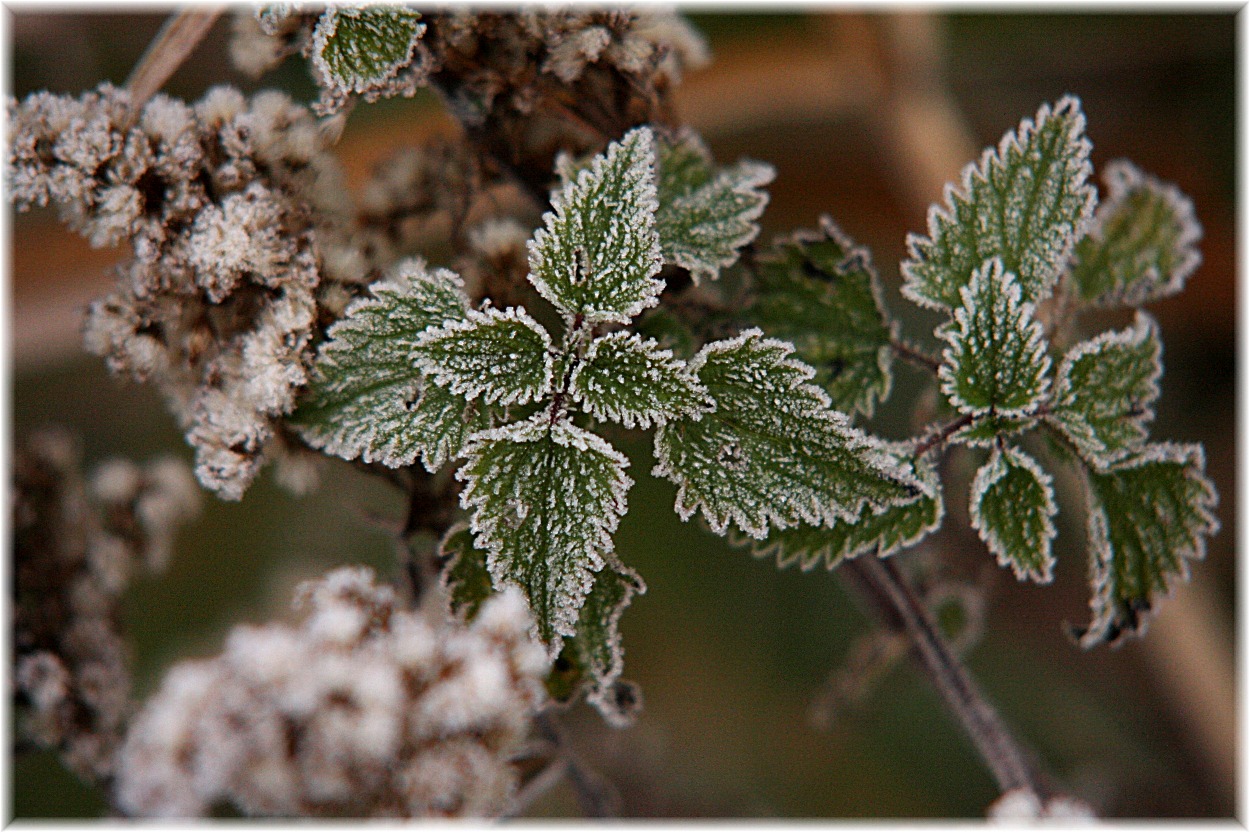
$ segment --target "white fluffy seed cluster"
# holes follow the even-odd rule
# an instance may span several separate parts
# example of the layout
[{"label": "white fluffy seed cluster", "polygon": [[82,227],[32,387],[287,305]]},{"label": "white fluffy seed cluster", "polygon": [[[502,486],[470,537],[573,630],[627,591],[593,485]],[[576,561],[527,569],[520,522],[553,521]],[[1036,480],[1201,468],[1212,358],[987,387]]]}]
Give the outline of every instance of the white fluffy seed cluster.
[{"label": "white fluffy seed cluster", "polygon": [[530,638],[531,618],[522,596],[514,589],[487,600],[470,626],[450,621],[440,603],[410,613],[398,607],[391,587],[377,584],[368,568],[341,568],[297,591],[298,624],[235,628],[219,657],[176,665],[135,721],[121,754],[117,799],[126,811],[143,816],[191,817],[225,803],[253,816],[487,817],[507,811],[518,777],[508,759],[520,749],[544,695],[542,680],[549,664],[544,649]]},{"label": "white fluffy seed cluster", "polygon": [[20,736],[38,745],[58,750],[67,766],[91,782],[109,778],[130,707],[130,659],[119,627],[119,601],[137,564],[159,570],[166,564],[176,529],[199,512],[200,495],[188,467],[167,457],[143,466],[117,459],[98,466],[88,484],[81,475],[79,448],[65,433],[48,431],[32,437],[17,449],[14,460],[13,516],[15,600],[13,624],[14,688],[17,698]]},{"label": "white fluffy seed cluster", "polygon": [[219,86],[194,105],[157,95],[136,113],[126,92],[106,84],[78,98],[39,92],[7,106],[12,139],[7,172],[11,197],[19,210],[55,202],[68,223],[98,246],[130,242],[135,257],[121,268],[117,290],[90,307],[84,333],[87,350],[105,357],[111,370],[154,382],[165,395],[197,453],[197,477],[224,498],[237,499],[253,479],[274,436],[274,419],[292,410],[295,390],[305,382],[309,343],[318,312],[318,288],[367,278],[367,269],[351,238],[352,211],[338,169],[311,114],[281,93],[263,92],[249,100],[236,90]]}]

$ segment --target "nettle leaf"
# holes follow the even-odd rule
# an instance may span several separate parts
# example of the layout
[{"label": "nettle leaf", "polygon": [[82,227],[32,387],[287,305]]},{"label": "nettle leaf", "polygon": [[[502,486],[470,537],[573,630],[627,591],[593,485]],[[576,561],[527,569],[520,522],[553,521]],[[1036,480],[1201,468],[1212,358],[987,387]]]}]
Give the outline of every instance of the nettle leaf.
[{"label": "nettle leaf", "polygon": [[699,509],[715,533],[723,535],[731,523],[752,537],[762,538],[770,528],[800,524],[827,525],[839,519],[854,522],[863,506],[885,507],[911,499],[921,488],[910,468],[888,456],[881,442],[851,427],[845,415],[830,410],[828,396],[809,382],[815,371],[792,357],[793,347],[752,329],[733,339],[706,345],[689,365],[712,396],[716,408],[698,420],[684,419],[665,424],[655,436],[657,463],[653,473],[667,478],[678,486],[675,510],[685,520]]},{"label": "nettle leaf", "polygon": [[885,314],[880,284],[867,249],[855,246],[830,219],[822,216],[820,232],[801,232],[775,242],[772,251],[760,258],[756,286],[757,300],[747,314],[749,320],[771,335],[794,343],[798,356],[817,370],[815,382],[828,392],[836,409],[871,416],[877,402],[886,399],[891,388],[892,328]]},{"label": "nettle leaf", "polygon": [[1202,261],[1197,245],[1203,234],[1192,202],[1175,186],[1144,173],[1127,161],[1119,160],[1107,165],[1103,177],[1109,193],[1096,212],[1089,234],[1076,245],[1072,274],[1079,295],[1085,301],[1104,306],[1137,306],[1175,294],[1182,289],[1185,281]]},{"label": "nettle leaf", "polygon": [[[831,570],[844,560],[865,554],[886,557],[914,545],[940,527],[944,514],[944,505],[935,467],[930,459],[916,462],[915,469],[922,490],[914,497],[897,505],[880,508],[864,506],[854,521],[834,520],[831,526],[823,527],[803,524],[783,529],[772,529],[764,539],[753,543],[752,554],[762,557],[776,556],[779,569],[795,564],[804,572],[822,563]],[[902,446],[894,446],[891,451],[902,458]]]},{"label": "nettle leaf", "polygon": [[313,37],[312,58],[318,77],[346,93],[365,93],[383,84],[410,62],[417,42],[426,29],[417,11],[401,6],[341,6],[328,8],[317,21]]},{"label": "nettle leaf", "polygon": [[413,351],[421,371],[452,392],[502,405],[524,404],[541,398],[551,386],[553,369],[552,344],[547,331],[521,307],[501,311],[493,308],[467,311],[465,318],[426,331],[416,340]]},{"label": "nettle leaf", "polygon": [[1051,546],[1056,530],[1053,520],[1058,511],[1054,496],[1052,479],[1033,458],[1016,448],[1004,445],[995,447],[990,458],[978,471],[973,481],[969,507],[972,525],[1001,565],[1012,569],[1018,579],[1047,583],[1052,580],[1054,559]]},{"label": "nettle leaf", "polygon": [[679,417],[697,417],[710,407],[707,393],[684,362],[675,359],[670,351],[663,349],[655,342],[624,331],[617,331],[593,341],[583,361],[575,370],[570,381],[570,392],[595,419],[617,422],[628,428],[646,428]]},{"label": "nettle leaf", "polygon": [[1206,476],[1202,446],[1164,443],[1149,445],[1140,453],[1104,472],[1087,470],[1088,542],[1091,557],[1092,621],[1087,627],[1075,630],[1083,647],[1116,643],[1125,635],[1138,635],[1145,630],[1145,616],[1159,598],[1169,593],[1177,580],[1188,580],[1190,561],[1204,558],[1207,537],[1215,534],[1220,526],[1212,513],[1218,499],[1213,485]]},{"label": "nettle leaf", "polygon": [[654,138],[649,128],[636,128],[600,156],[552,198],[553,210],[543,215],[544,225],[529,243],[530,280],[541,295],[555,305],[569,321],[581,317],[585,323],[609,322],[626,323],[643,310],[656,304],[664,283],[654,277],[663,265],[655,223],[657,204],[654,164]]},{"label": "nettle leaf", "polygon": [[949,442],[984,447],[995,445],[1000,439],[1020,433],[1032,427],[1037,422],[1035,417],[1008,418],[996,415],[985,415],[977,418],[971,423],[955,432],[949,437]]},{"label": "nettle leaf", "polygon": [[1049,295],[1076,242],[1086,231],[1096,200],[1096,191],[1087,181],[1092,171],[1089,156],[1091,146],[1085,135],[1085,120],[1078,99],[1068,96],[1052,107],[1043,104],[1034,119],[1027,119],[1001,139],[997,149],[987,148],[979,162],[968,165],[963,171],[960,186],[947,185],[944,206],[932,205],[928,217],[928,237],[908,235],[909,260],[901,266],[905,280],[902,293],[916,304],[937,309],[954,309],[961,304],[960,292],[974,272],[989,258],[1000,257],[1006,270],[1018,276],[1024,301],[1036,303]]},{"label": "nettle leaf", "polygon": [[745,159],[727,167],[716,167],[709,151],[697,134],[687,128],[673,137],[661,136],[657,142],[658,162],[658,207],[656,225],[664,260],[687,269],[695,282],[717,279],[721,270],[737,261],[740,248],[755,239],[759,232],[758,220],[768,202],[768,193],[761,189],[775,178],[775,169],[766,164]]},{"label": "nettle leaf", "polygon": [[1045,419],[1062,430],[1084,457],[1104,467],[1141,446],[1147,435],[1146,425],[1153,417],[1153,405],[1159,394],[1158,380],[1162,372],[1161,357],[1162,347],[1157,325],[1151,317],[1139,310],[1133,327],[1120,331],[1107,331],[1070,349],[1059,366],[1051,410]]},{"label": "nettle leaf", "polygon": [[428,268],[417,260],[403,263],[394,277],[371,286],[372,297],[357,299],[328,331],[328,340],[321,346],[308,392],[288,421],[309,444],[349,460],[357,458],[394,467],[410,465],[420,456],[430,472],[459,455],[470,434],[490,427],[493,409],[436,386],[416,369],[415,344],[423,331],[466,316],[468,303],[460,278],[448,270]]},{"label": "nettle leaf", "polygon": [[496,587],[514,583],[526,592],[542,638],[554,658],[558,654],[563,637],[574,635],[578,613],[607,554],[612,551],[611,536],[626,508],[626,492],[633,482],[625,473],[629,461],[600,437],[561,419],[553,422],[545,409],[527,420],[480,433],[471,439],[456,477],[466,483],[460,503],[470,511],[476,546],[489,552],[487,565]]},{"label": "nettle leaf", "polygon": [[939,375],[943,392],[954,407],[965,414],[1015,419],[1030,416],[1048,392],[1051,363],[1042,325],[1034,319],[1034,304],[1022,301],[1020,285],[1015,275],[1005,270],[1001,261],[995,258],[975,271],[969,284],[960,290],[962,304],[954,311],[954,322],[939,328],[938,335],[947,342]]},{"label": "nettle leaf", "polygon": [[595,706],[611,725],[622,727],[632,723],[637,711],[635,698],[628,695],[622,697],[619,688],[624,656],[619,629],[619,620],[635,595],[646,593],[646,585],[637,573],[619,561],[615,555],[609,555],[605,567],[597,573],[579,616],[576,635],[565,642],[548,683],[549,693],[559,701],[570,701],[579,691],[586,690],[588,702]]},{"label": "nettle leaf", "polygon": [[440,580],[447,595],[452,614],[464,621],[472,621],[484,601],[494,593],[490,572],[487,568],[487,553],[476,547],[472,530],[467,523],[458,523],[449,529],[440,544],[439,552],[446,560]]}]

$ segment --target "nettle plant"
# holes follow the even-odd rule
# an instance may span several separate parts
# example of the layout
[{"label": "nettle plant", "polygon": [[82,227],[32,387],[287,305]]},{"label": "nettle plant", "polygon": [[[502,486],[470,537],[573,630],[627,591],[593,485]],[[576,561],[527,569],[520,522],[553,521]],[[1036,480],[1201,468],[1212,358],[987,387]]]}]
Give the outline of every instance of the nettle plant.
[{"label": "nettle plant", "polygon": [[[762,247],[756,241],[774,170],[753,160],[718,166],[698,135],[660,116],[590,109],[605,126],[597,148],[570,141],[546,171],[550,197],[519,150],[494,171],[544,205],[536,231],[524,211],[451,236],[452,247],[478,247],[473,280],[421,256],[368,245],[368,220],[318,190],[330,176],[319,130],[297,105],[215,91],[193,110],[158,96],[135,119],[125,96],[109,87],[77,104],[45,98],[14,106],[10,183],[19,204],[61,202],[72,224],[101,240],[139,239],[128,285],[92,311],[87,343],[117,368],[162,384],[198,452],[202,484],[237,499],[266,455],[298,458],[300,444],[381,473],[397,469],[413,503],[437,504],[404,526],[437,533],[432,552],[411,552],[421,625],[366,574],[337,573],[303,591],[305,630],[236,634],[220,660],[175,674],[140,717],[118,760],[95,767],[119,779],[122,810],[192,815],[223,799],[254,813],[505,813],[516,774],[455,758],[412,758],[414,748],[456,732],[511,739],[480,753],[495,762],[516,756],[529,719],[551,738],[550,707],[585,697],[614,726],[628,725],[641,707],[641,691],[624,680],[619,620],[645,581],[617,555],[612,536],[628,510],[629,460],[608,441],[614,426],[654,432],[655,475],[676,485],[675,513],[782,566],[842,568],[885,607],[982,753],[1003,790],[1040,813],[1088,812],[1080,803],[1053,797],[987,705],[894,561],[943,525],[947,499],[967,500],[969,522],[992,556],[1022,581],[1052,581],[1060,468],[1082,485],[1093,617],[1073,634],[1086,649],[1142,632],[1149,610],[1183,578],[1217,529],[1202,447],[1148,439],[1162,369],[1160,328],[1142,306],[1177,292],[1199,263],[1195,211],[1178,190],[1121,161],[1107,165],[1103,198],[1093,183],[1083,111],[1073,96],[1045,105],[967,167],[907,246],[902,296],[940,315],[937,355],[903,337],[870,256],[828,219]],[[508,60],[545,60],[540,81],[517,82],[533,100],[574,90],[592,96],[619,76],[661,91],[677,79],[672,55],[695,62],[690,31],[617,13],[421,16],[404,8],[344,8],[315,13],[268,9],[235,25],[239,52],[261,67],[302,49],[324,90],[316,109],[338,126],[350,103],[434,85],[488,156],[539,108],[504,105]],[[457,641],[491,647],[490,667],[455,690],[404,686],[365,734],[345,738],[318,724],[298,669],[329,650],[373,660],[369,679],[421,679],[422,656]],[[230,715],[198,701],[193,741],[164,739],[196,673],[226,688],[245,678],[249,710],[342,746],[357,768],[312,776],[305,760],[277,787],[252,759],[188,765],[184,743],[214,762],[212,743],[228,744]],[[901,359],[926,371],[937,394],[924,430],[912,438],[882,439],[863,426],[895,390],[893,363]],[[94,137],[121,136],[102,161],[51,132],[108,111]],[[191,308],[212,319],[222,342],[192,355],[177,335]],[[383,206],[418,213],[420,175],[436,204],[441,172],[407,167],[406,194]],[[944,489],[944,465],[956,447],[976,457],[967,497]],[[1082,314],[1112,308],[1135,309],[1130,325],[1081,339]],[[380,729],[441,702],[444,728]],[[436,764],[463,779],[454,801],[421,779]],[[514,46],[513,53],[456,52],[468,38]],[[489,726],[453,716],[480,700]],[[132,141],[150,149],[120,166]],[[128,187],[143,199],[127,221]],[[261,668],[282,655],[285,678]],[[468,53],[502,65],[465,66]]]}]

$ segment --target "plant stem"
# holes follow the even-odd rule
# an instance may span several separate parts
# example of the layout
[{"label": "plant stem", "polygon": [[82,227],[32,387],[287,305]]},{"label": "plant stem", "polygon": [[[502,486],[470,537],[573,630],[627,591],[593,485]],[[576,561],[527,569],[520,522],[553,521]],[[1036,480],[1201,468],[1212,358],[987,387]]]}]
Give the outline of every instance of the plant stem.
[{"label": "plant stem", "polygon": [[913,363],[937,375],[941,364],[939,360],[895,337],[891,339],[890,346],[900,357]]},{"label": "plant stem", "polygon": [[202,40],[226,6],[222,4],[187,7],[171,15],[131,73],[125,85],[131,94],[135,114],[157,92],[190,55]]},{"label": "plant stem", "polygon": [[842,573],[852,579],[888,626],[905,634],[911,643],[913,656],[971,740],[1002,792],[1025,788],[1043,799],[1051,793],[1043,784],[1030,755],[1014,738],[999,714],[985,698],[967,670],[941,635],[936,624],[892,559],[882,559],[866,556],[844,562]]},{"label": "plant stem", "polygon": [[935,447],[945,442],[951,436],[963,428],[971,424],[974,418],[970,415],[966,414],[957,419],[935,430],[927,437],[918,442],[912,453],[915,457],[919,457]]},{"label": "plant stem", "polygon": [[589,818],[610,818],[616,814],[618,798],[612,786],[599,776],[585,768],[566,742],[554,716],[547,711],[535,717],[535,725],[541,736],[555,747],[557,756],[564,761],[564,770],[575,793],[583,814]]}]

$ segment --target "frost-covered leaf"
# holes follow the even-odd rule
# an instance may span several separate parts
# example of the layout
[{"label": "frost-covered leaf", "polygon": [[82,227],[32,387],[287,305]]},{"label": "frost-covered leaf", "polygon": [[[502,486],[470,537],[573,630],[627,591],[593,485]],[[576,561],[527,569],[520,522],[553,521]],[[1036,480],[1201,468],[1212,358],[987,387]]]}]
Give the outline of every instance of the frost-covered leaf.
[{"label": "frost-covered leaf", "polygon": [[453,615],[466,621],[472,620],[483,602],[494,593],[490,574],[487,568],[487,553],[475,546],[473,534],[467,523],[459,523],[448,530],[440,545],[440,553],[446,560],[441,579]]},{"label": "frost-covered leaf", "polygon": [[794,343],[798,356],[817,370],[815,382],[828,392],[836,409],[871,416],[877,402],[887,398],[891,386],[892,330],[884,311],[880,284],[867,249],[855,246],[830,219],[822,216],[820,232],[800,232],[787,239],[777,240],[771,252],[761,257],[756,285],[757,299],[747,317],[768,334]]},{"label": "frost-covered leaf", "polygon": [[472,433],[491,427],[492,409],[436,386],[418,372],[414,348],[419,335],[428,328],[463,318],[467,313],[467,301],[459,277],[444,269],[429,270],[420,261],[408,261],[400,267],[395,277],[372,285],[370,297],[352,302],[341,320],[330,328],[327,341],[321,347],[308,392],[288,421],[307,442],[334,455],[397,467],[411,464],[420,456],[431,472],[458,455]]},{"label": "frost-covered leaf", "polygon": [[922,489],[916,496],[900,504],[883,508],[863,507],[854,522],[837,519],[828,528],[805,524],[783,529],[774,529],[762,540],[753,543],[752,554],[763,557],[775,556],[780,569],[797,563],[801,570],[810,570],[821,562],[831,570],[845,559],[865,554],[885,557],[917,543],[940,526],[944,515],[944,506],[936,471],[931,461],[921,460],[915,467]]},{"label": "frost-covered leaf", "polygon": [[649,128],[637,128],[615,143],[552,198],[553,211],[544,214],[544,225],[529,243],[530,280],[541,295],[555,305],[570,321],[580,316],[586,323],[607,322],[627,323],[641,311],[656,304],[664,283],[655,277],[662,265],[659,239],[655,229],[656,195],[653,135]]},{"label": "frost-covered leaf", "polygon": [[1116,643],[1124,634],[1139,635],[1145,628],[1144,615],[1181,580],[1188,580],[1190,561],[1204,558],[1207,538],[1220,528],[1212,513],[1217,501],[1214,487],[1205,474],[1205,461],[1202,446],[1163,443],[1150,445],[1134,457],[1105,472],[1087,471],[1088,543],[1091,558],[1092,622],[1076,632],[1083,647]]},{"label": "frost-covered leaf", "polygon": [[733,339],[706,345],[690,364],[713,398],[715,409],[697,421],[688,419],[669,422],[656,433],[656,475],[666,477],[678,486],[675,509],[684,520],[699,509],[715,533],[723,535],[730,524],[759,539],[771,528],[800,524],[827,525],[838,519],[854,521],[864,506],[890,506],[911,498],[921,489],[910,467],[902,466],[885,452],[881,442],[851,427],[845,415],[829,409],[828,397],[810,382],[814,370],[791,357],[793,347],[752,329]]},{"label": "frost-covered leaf", "polygon": [[336,6],[327,9],[318,20],[314,31],[312,49],[313,66],[320,79],[345,93],[365,93],[385,83],[410,62],[416,43],[425,30],[425,25],[419,22],[420,14],[403,6],[372,5],[368,6]]},{"label": "frost-covered leaf", "polygon": [[1115,161],[1106,166],[1103,177],[1109,195],[1099,206],[1088,235],[1077,244],[1072,275],[1081,299],[1103,306],[1137,306],[1180,292],[1185,281],[1202,261],[1197,245],[1203,234],[1192,203],[1177,187],[1144,173],[1127,161]]},{"label": "frost-covered leaf", "polygon": [[1085,120],[1078,99],[1066,96],[1053,107],[1043,105],[1034,119],[1027,119],[1003,137],[997,148],[987,148],[979,161],[964,168],[960,186],[947,185],[944,206],[932,205],[928,217],[928,236],[910,235],[908,241],[910,259],[903,264],[903,295],[920,305],[939,309],[952,309],[960,305],[960,290],[988,258],[1000,257],[1006,270],[1018,276],[1024,301],[1036,303],[1049,295],[1076,242],[1085,233],[1097,196],[1090,179],[1089,142],[1085,136]]},{"label": "frost-covered leaf", "polygon": [[1001,565],[1012,569],[1018,579],[1047,583],[1051,581],[1054,561],[1052,543],[1056,530],[1053,519],[1057,512],[1051,477],[1030,456],[1011,446],[1004,445],[995,448],[989,460],[978,470],[972,485],[969,508],[971,523]]},{"label": "frost-covered leaf", "polygon": [[572,636],[579,611],[612,545],[611,536],[626,508],[626,492],[633,482],[625,473],[629,461],[603,439],[562,419],[552,422],[546,409],[529,419],[476,435],[466,450],[466,460],[455,476],[466,483],[460,502],[470,511],[476,546],[489,552],[487,565],[496,587],[514,583],[525,590],[541,636],[553,657],[558,654],[563,637]]},{"label": "frost-covered leaf", "polygon": [[623,651],[619,629],[619,619],[635,595],[646,593],[645,584],[637,573],[619,561],[615,555],[607,555],[606,564],[597,574],[579,616],[576,635],[566,641],[548,683],[548,691],[559,701],[568,701],[584,688],[587,692],[587,701],[596,707],[611,725],[622,726],[632,722],[633,713],[622,710],[613,695],[623,669]]},{"label": "frost-covered leaf", "polygon": [[758,220],[768,201],[768,193],[761,189],[775,178],[775,171],[770,165],[748,160],[724,167],[716,167],[708,150],[697,134],[687,128],[671,139],[661,136],[657,142],[658,160],[658,210],[656,214],[656,225],[664,260],[687,269],[695,282],[717,279],[721,269],[735,263],[740,248],[755,239],[759,232]]},{"label": "frost-covered leaf", "polygon": [[1084,456],[1099,465],[1105,466],[1139,447],[1147,437],[1146,426],[1153,416],[1153,404],[1159,394],[1158,381],[1162,368],[1160,360],[1162,348],[1157,326],[1147,314],[1139,311],[1133,327],[1120,331],[1108,331],[1069,350],[1059,366],[1051,410],[1046,420],[1062,430]]},{"label": "frost-covered leaf", "polygon": [[678,417],[696,417],[709,407],[707,392],[686,365],[656,343],[624,331],[619,331],[595,340],[571,378],[570,391],[594,419],[618,422],[629,428],[648,428]]},{"label": "frost-covered leaf", "polygon": [[953,433],[947,442],[983,447],[995,445],[1000,439],[1020,433],[1032,427],[1037,420],[1033,417],[1010,418],[992,414],[986,414],[975,419],[967,426]]},{"label": "frost-covered leaf", "polygon": [[500,311],[494,308],[467,311],[465,318],[426,331],[415,341],[414,352],[421,371],[452,392],[502,405],[524,404],[540,398],[550,387],[553,369],[550,338],[545,329],[528,315],[522,307]]},{"label": "frost-covered leaf", "polygon": [[948,342],[939,373],[943,392],[955,408],[973,416],[991,415],[1013,419],[1029,416],[1048,392],[1050,363],[1042,326],[1034,319],[1034,305],[1023,301],[1016,276],[1005,270],[1001,261],[994,259],[975,271],[969,284],[960,290],[962,304],[954,311],[954,322],[939,329],[939,335]]}]

